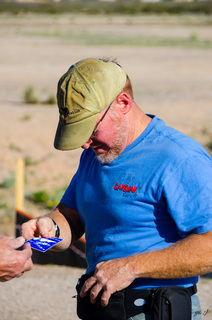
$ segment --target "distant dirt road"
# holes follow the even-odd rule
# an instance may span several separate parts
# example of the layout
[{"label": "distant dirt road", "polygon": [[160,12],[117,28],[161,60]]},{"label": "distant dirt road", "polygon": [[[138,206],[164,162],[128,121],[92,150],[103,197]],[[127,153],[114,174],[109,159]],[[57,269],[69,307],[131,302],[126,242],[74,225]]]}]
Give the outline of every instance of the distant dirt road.
[{"label": "distant dirt road", "polygon": [[[32,105],[23,103],[23,93],[29,84],[41,92],[45,91],[56,93],[57,80],[74,62],[87,57],[108,57],[117,58],[132,80],[136,102],[145,112],[155,114],[168,124],[191,136],[204,145],[212,138],[212,50],[192,49],[177,47],[149,47],[118,45],[85,45],[80,43],[80,35],[77,44],[73,42],[73,34],[87,33],[94,38],[105,34],[113,36],[136,34],[138,36],[189,37],[192,33],[203,39],[212,39],[211,25],[201,25],[199,21],[189,24],[189,16],[186,23],[177,22],[177,18],[171,23],[166,23],[168,17],[164,15],[159,19],[152,16],[136,17],[130,19],[126,17],[86,16],[63,15],[59,17],[55,15],[1,15],[0,32],[0,134],[0,183],[14,176],[15,164],[18,157],[27,158],[25,196],[34,191],[43,190],[51,191],[68,184],[77,167],[81,151],[61,152],[54,150],[53,142],[58,120],[58,111],[56,106]],[[41,266],[35,265],[33,270],[9,282],[0,284],[0,320],[77,320],[74,300],[76,280],[84,270],[60,266]],[[3,216],[14,216],[14,189],[2,189],[0,197],[0,235],[12,235],[15,226],[9,229],[7,224],[3,225]],[[212,301],[211,297],[212,279],[201,278],[199,290],[202,306],[203,320],[212,320]],[[37,216],[47,212],[34,206],[26,200],[24,209],[30,214]]]}]

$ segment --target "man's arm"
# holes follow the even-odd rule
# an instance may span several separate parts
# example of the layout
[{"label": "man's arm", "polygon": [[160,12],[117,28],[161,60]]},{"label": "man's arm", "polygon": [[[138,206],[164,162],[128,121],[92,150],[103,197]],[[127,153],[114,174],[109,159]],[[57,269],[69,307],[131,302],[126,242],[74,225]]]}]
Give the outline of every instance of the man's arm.
[{"label": "man's arm", "polygon": [[52,212],[45,216],[42,216],[35,219],[32,219],[22,225],[21,232],[23,237],[27,240],[39,236],[48,238],[51,237],[55,237],[55,226],[52,219],[56,222],[60,229],[60,239],[64,239],[52,248],[56,251],[61,251],[67,249],[70,245],[72,243],[78,239],[83,235],[84,231],[80,218],[77,212],[61,203],[52,211]]},{"label": "man's arm", "polygon": [[85,282],[81,292],[81,296],[84,297],[90,289],[90,296],[91,302],[95,303],[97,297],[101,290],[103,290],[101,298],[101,302],[103,306],[107,305],[111,294],[128,286],[137,278],[158,278],[171,279],[189,277],[204,274],[212,271],[212,231],[204,234],[193,234],[184,239],[179,241],[175,244],[163,249],[135,255],[128,257],[111,260],[99,263],[96,267],[94,275]]},{"label": "man's arm", "polygon": [[27,271],[31,270],[33,264],[31,258],[32,252],[29,244],[26,244],[23,249],[19,251],[15,249],[20,247],[24,244],[25,240],[23,237],[19,237],[15,239],[10,239],[6,237],[1,237],[0,240],[0,281],[3,282],[10,280],[16,277],[20,277],[25,271]]}]

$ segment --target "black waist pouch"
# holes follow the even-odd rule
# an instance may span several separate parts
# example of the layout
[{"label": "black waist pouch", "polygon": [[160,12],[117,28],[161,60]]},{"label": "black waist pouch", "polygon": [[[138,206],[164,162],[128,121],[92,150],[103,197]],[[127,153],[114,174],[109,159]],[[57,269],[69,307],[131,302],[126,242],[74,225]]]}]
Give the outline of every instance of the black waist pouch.
[{"label": "black waist pouch", "polygon": [[153,320],[192,320],[192,312],[191,295],[197,292],[196,286],[190,288],[186,288],[176,286],[170,287],[160,288],[156,289],[152,295],[151,305]]},{"label": "black waist pouch", "polygon": [[[156,289],[144,290],[136,290],[127,288],[112,294],[106,307],[101,307],[101,292],[98,296],[96,303],[92,304],[90,301],[90,297],[89,293],[82,299],[79,294],[84,283],[91,275],[85,274],[79,279],[76,287],[77,293],[77,314],[80,319],[85,320],[125,320],[140,313],[145,313],[151,310],[152,314],[153,320],[191,320],[192,314],[191,295],[197,292],[196,286],[185,288],[176,286],[172,287],[164,287]],[[140,298],[144,299],[146,302],[144,305],[139,307],[135,306],[134,301]]]},{"label": "black waist pouch", "polygon": [[126,314],[124,304],[124,290],[119,291],[111,295],[108,305],[102,308],[100,299],[101,295],[100,293],[95,304],[90,303],[90,297],[89,293],[82,299],[79,294],[84,283],[90,276],[86,274],[79,279],[76,287],[77,293],[77,314],[80,319],[87,320],[118,320],[116,319],[125,320],[126,318]]}]

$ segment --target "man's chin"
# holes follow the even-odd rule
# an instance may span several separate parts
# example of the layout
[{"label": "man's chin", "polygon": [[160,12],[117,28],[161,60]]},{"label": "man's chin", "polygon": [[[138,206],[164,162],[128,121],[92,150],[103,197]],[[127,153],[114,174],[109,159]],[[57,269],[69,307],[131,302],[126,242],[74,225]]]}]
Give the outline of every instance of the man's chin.
[{"label": "man's chin", "polygon": [[118,156],[119,155],[112,152],[108,151],[110,152],[104,153],[96,153],[95,151],[96,157],[98,160],[99,161],[103,164],[108,164],[115,160]]}]

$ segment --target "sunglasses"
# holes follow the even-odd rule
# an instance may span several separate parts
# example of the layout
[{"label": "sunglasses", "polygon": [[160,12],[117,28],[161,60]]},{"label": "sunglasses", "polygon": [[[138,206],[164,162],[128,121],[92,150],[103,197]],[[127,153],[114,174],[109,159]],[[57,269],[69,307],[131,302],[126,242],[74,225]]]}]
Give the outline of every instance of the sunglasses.
[{"label": "sunglasses", "polygon": [[108,107],[105,112],[104,114],[94,129],[92,133],[91,137],[97,137],[97,131],[104,118],[109,110],[113,103],[113,101]]}]

